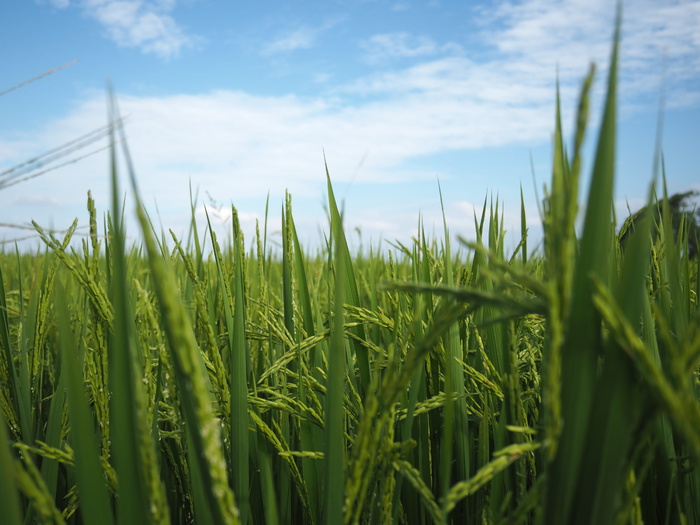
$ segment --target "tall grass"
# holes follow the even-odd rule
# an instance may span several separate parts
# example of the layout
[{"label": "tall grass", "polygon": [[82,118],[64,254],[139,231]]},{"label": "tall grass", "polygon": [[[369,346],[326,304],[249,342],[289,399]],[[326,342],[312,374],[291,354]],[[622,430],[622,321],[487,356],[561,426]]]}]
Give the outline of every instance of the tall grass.
[{"label": "tall grass", "polygon": [[[4,523],[409,523],[700,523],[700,453],[698,261],[689,259],[684,236],[674,237],[667,201],[661,200],[658,222],[642,221],[621,249],[612,217],[618,39],[616,34],[607,82],[607,95],[580,237],[575,228],[579,205],[579,183],[593,69],[583,82],[572,146],[566,148],[557,99],[552,177],[542,208],[544,248],[529,254],[525,210],[521,202],[521,237],[515,252],[506,255],[501,202],[487,202],[474,218],[477,237],[454,248],[447,225],[440,240],[427,237],[419,218],[415,238],[390,250],[351,254],[343,230],[343,219],[328,175],[329,230],[326,244],[312,257],[303,252],[295,227],[291,197],[283,203],[281,252],[269,249],[267,216],[247,249],[234,208],[231,232],[219,240],[209,224],[198,225],[193,210],[188,242],[156,232],[139,198],[136,173],[125,146],[123,153],[144,244],[126,247],[117,171],[115,146],[111,167],[114,199],[100,235],[94,203],[89,196],[90,237],[80,245],[71,242],[75,225],[62,240],[36,226],[47,248],[32,254],[0,253],[0,494]],[[654,205],[656,180],[650,185],[649,204]],[[119,121],[115,104],[110,119]]]}]

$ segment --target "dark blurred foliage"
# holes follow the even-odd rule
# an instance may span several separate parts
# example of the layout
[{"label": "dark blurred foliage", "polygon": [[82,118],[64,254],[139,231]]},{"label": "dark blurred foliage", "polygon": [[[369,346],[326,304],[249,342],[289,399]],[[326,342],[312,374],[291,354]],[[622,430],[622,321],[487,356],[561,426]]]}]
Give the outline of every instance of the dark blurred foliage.
[{"label": "dark blurred foliage", "polygon": [[[699,191],[691,190],[684,193],[676,193],[668,198],[668,202],[674,238],[679,239],[679,233],[683,232],[683,240],[687,231],[688,257],[695,258],[698,254],[698,243],[700,239],[700,212],[692,201],[694,197],[698,197]],[[651,208],[654,220],[658,224],[664,200],[663,199],[650,206],[645,206],[633,213],[626,219],[621,228],[618,236],[621,246],[624,246],[631,232]],[[655,233],[657,228],[652,228]]]}]

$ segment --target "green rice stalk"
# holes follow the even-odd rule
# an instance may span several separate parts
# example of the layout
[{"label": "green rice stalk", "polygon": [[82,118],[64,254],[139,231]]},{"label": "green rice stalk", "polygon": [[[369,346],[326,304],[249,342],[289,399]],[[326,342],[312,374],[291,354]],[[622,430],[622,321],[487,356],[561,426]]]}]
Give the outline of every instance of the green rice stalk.
[{"label": "green rice stalk", "polygon": [[[687,383],[687,378],[683,377],[681,383],[674,385],[680,378],[668,378],[660,365],[654,361],[643,341],[624,314],[621,308],[601,283],[597,283],[597,287],[595,299],[597,308],[602,312],[609,327],[617,342],[631,358],[654,395],[663,405],[674,426],[683,437],[695,461],[700,462],[700,407]],[[700,336],[693,341],[692,347],[696,354],[700,353]]]},{"label": "green rice stalk", "polygon": [[[57,448],[61,446],[63,415],[65,408],[65,399],[66,383],[65,374],[61,374],[57,382],[55,391],[52,394],[48,411],[47,426],[45,436],[45,446]],[[57,491],[57,481],[59,466],[58,460],[44,457],[41,464],[41,475],[47,487],[48,492],[56,499]]]},{"label": "green rice stalk", "polygon": [[18,486],[29,502],[31,511],[26,514],[28,518],[35,512],[38,519],[43,523],[59,525],[66,525],[60,511],[56,507],[54,502],[55,498],[48,490],[39,471],[34,464],[30,455],[22,455],[23,464],[16,463],[15,477]]},{"label": "green rice stalk", "polygon": [[[445,354],[444,369],[444,390],[447,395],[447,400],[443,411],[444,425],[439,459],[441,476],[440,483],[440,492],[443,503],[451,485],[453,450],[456,450],[456,460],[455,474],[458,479],[467,479],[470,475],[470,456],[471,452],[468,437],[470,433],[469,424],[465,406],[460,402],[452,402],[452,393],[463,393],[464,376],[456,361],[465,359],[462,352],[457,324],[453,322],[445,332],[444,337]],[[443,249],[444,281],[447,286],[452,286],[454,282],[450,244],[450,235],[447,226],[441,189],[439,188],[441,206],[443,218],[444,240]],[[446,520],[448,513],[443,505],[443,519]]]},{"label": "green rice stalk", "polygon": [[18,373],[14,363],[13,348],[11,343],[9,319],[7,314],[8,310],[2,270],[0,268],[0,344],[2,345],[3,359],[3,365],[1,368],[4,382],[9,386],[3,392],[3,407],[4,419],[8,424],[13,434],[16,434],[18,438],[21,431],[22,421],[27,419],[24,398],[21,396]]},{"label": "green rice stalk", "polygon": [[83,386],[82,365],[78,360],[69,317],[69,311],[62,286],[57,284],[54,296],[56,303],[55,308],[58,326],[59,347],[62,358],[62,370],[66,377],[66,396],[71,428],[71,440],[76,451],[74,456],[81,511],[87,523],[99,523],[109,525],[114,523],[109,496],[105,484],[105,475],[100,463],[100,455],[94,435],[94,428]]},{"label": "green rice stalk", "polygon": [[[218,525],[239,523],[239,516],[232,491],[228,485],[225,460],[222,448],[218,420],[214,417],[199,349],[191,327],[189,316],[177,293],[178,288],[173,271],[157,247],[149,223],[139,196],[131,161],[124,136],[122,141],[132,188],[137,205],[137,215],[143,235],[154,287],[159,304],[163,323],[173,359],[173,366],[189,438],[188,455],[193,476],[193,484],[200,490],[212,519],[211,523]],[[195,512],[204,510],[201,505]]]},{"label": "green rice stalk", "polygon": [[264,501],[262,506],[265,518],[266,525],[276,525],[280,523],[275,494],[274,478],[273,476],[271,456],[267,443],[260,433],[257,437],[255,458],[256,457],[260,465],[260,470],[262,489]]},{"label": "green rice stalk", "polygon": [[[546,434],[544,452],[547,461],[551,461],[556,455],[563,422],[561,401],[562,375],[562,358],[567,320],[570,314],[572,286],[576,262],[577,242],[574,227],[578,209],[578,182],[580,177],[579,162],[570,168],[564,151],[559,90],[557,85],[556,112],[556,124],[552,178],[552,191],[545,201],[543,223],[545,238],[545,262],[547,275],[552,276],[547,294],[549,306],[548,319],[548,329],[549,336],[545,342],[545,348],[543,397],[545,401],[543,408],[543,416]],[[579,158],[585,135],[587,123],[590,92],[596,68],[592,66],[584,81],[579,99],[574,146],[574,157]]]},{"label": "green rice stalk", "polygon": [[528,443],[512,444],[494,453],[494,459],[490,462],[482,467],[468,480],[459,482],[452,486],[443,504],[444,511],[448,512],[452,511],[460,500],[474,493],[490,481],[497,475],[523,456],[536,450],[540,447],[540,443]]},{"label": "green rice stalk", "polygon": [[250,481],[249,476],[249,423],[247,398],[248,392],[248,379],[250,370],[248,345],[245,336],[245,310],[243,260],[243,240],[236,210],[233,208],[234,260],[233,320],[228,329],[233,330],[230,334],[231,394],[231,431],[232,447],[231,458],[234,463],[234,489],[238,495],[239,501],[240,519],[243,524],[247,523],[250,510],[250,506],[248,497]]},{"label": "green rice stalk", "polygon": [[[58,241],[52,234],[46,234],[43,230],[36,222],[32,222],[33,226],[39,234],[42,240],[61,261],[89,296],[101,318],[110,323],[113,321],[114,312],[105,287],[97,282],[94,275],[86,265],[70,255],[66,250],[69,242],[78,224],[77,218],[71,226],[62,242]],[[117,207],[114,211],[116,217]]]},{"label": "green rice stalk", "polygon": [[[211,314],[207,296],[207,284],[203,279],[203,272],[201,260],[193,261],[191,255],[185,251],[171,230],[171,235],[176,244],[176,248],[184,265],[193,287],[192,293],[196,311],[195,321],[196,325],[197,339],[202,349],[206,349],[206,355],[212,367],[208,367],[209,376],[221,411],[227,419],[230,414],[230,391],[228,379],[228,372],[223,361],[214,330],[210,318]],[[229,431],[224,428],[224,435],[228,436]]]},{"label": "green rice stalk", "polygon": [[[279,457],[283,459],[286,464],[291,475],[291,479],[294,483],[296,487],[305,511],[305,516],[309,516],[308,509],[309,507],[305,481],[302,476],[297,466],[294,457],[298,454],[289,449],[289,445],[283,440],[279,434],[279,426],[276,424],[276,433],[261,417],[251,410],[250,415],[260,434],[266,438],[268,444],[273,446],[275,451]],[[263,493],[265,499],[274,495]],[[322,455],[316,459],[323,459]]]},{"label": "green rice stalk", "polygon": [[[341,282],[345,289],[343,297],[345,302],[352,306],[361,306],[355,274],[345,234],[342,227],[337,227],[343,223],[334,195],[329,172],[326,164],[327,186],[331,223],[336,249],[341,251],[336,256],[344,259],[342,280]],[[361,326],[356,326],[351,331],[355,337],[351,342],[352,347],[359,371],[360,381],[358,391],[362,397],[371,383],[371,373],[368,352],[358,341],[366,339]],[[354,373],[353,372],[350,376],[354,384]],[[336,272],[338,272],[337,262],[336,260]]]},{"label": "green rice stalk", "polygon": [[[428,455],[428,450],[425,445],[428,440],[427,428],[427,420],[424,416],[416,418],[416,408],[419,402],[425,400],[426,396],[425,383],[426,376],[425,363],[420,363],[416,368],[408,388],[409,392],[406,401],[406,416],[401,428],[401,436],[404,440],[410,437],[416,440],[417,449],[413,456],[413,460],[421,467],[420,471],[425,478],[429,479],[425,461]],[[413,324],[412,328],[414,337],[419,340],[424,336],[423,325],[425,318],[425,306],[427,302],[423,295],[418,295],[413,298],[412,306],[413,312]],[[419,281],[421,273],[420,241],[415,241],[412,256],[412,277],[415,282]],[[393,505],[393,524],[398,523],[398,513],[400,509],[399,501],[402,493],[404,476],[397,477]],[[418,516],[424,512],[418,508],[418,503],[413,497],[409,496],[403,502],[413,516]],[[421,222],[419,218],[418,231],[421,232]],[[405,491],[409,493],[408,486]]]},{"label": "green rice stalk", "polygon": [[607,90],[607,96],[590,187],[582,237],[572,283],[571,306],[567,318],[560,321],[566,323],[561,358],[561,413],[567,416],[558,441],[556,455],[550,467],[545,518],[546,523],[574,523],[575,518],[572,512],[574,502],[580,500],[582,489],[588,496],[596,487],[579,487],[582,469],[586,467],[585,457],[587,428],[592,422],[590,418],[594,395],[598,362],[603,347],[599,314],[593,303],[593,285],[590,276],[607,277],[610,263],[612,194],[614,167],[617,65],[620,20],[618,12]]},{"label": "green rice stalk", "polygon": [[[344,313],[345,295],[349,286],[348,281],[351,269],[346,269],[349,257],[342,232],[342,223],[336,207],[331,204],[331,227],[335,251],[333,260],[335,280],[334,289],[335,293],[330,332],[330,342],[328,350],[328,366],[324,412],[324,447],[323,524],[328,525],[337,525],[343,522],[345,498],[345,476],[346,466],[345,453],[346,445],[344,435],[345,431],[344,402],[345,380],[347,368],[344,329]],[[332,196],[329,178],[329,199]]]},{"label": "green rice stalk", "polygon": [[[21,280],[19,282],[19,298],[18,298],[20,322],[18,326],[17,346],[18,354],[18,370],[16,388],[16,395],[21,401],[19,405],[22,410],[19,414],[22,438],[30,442],[34,440],[35,434],[35,430],[34,422],[31,416],[32,408],[30,384],[29,355],[30,350],[28,346],[28,336],[31,330],[27,330],[31,325],[31,321],[28,320],[28,314],[35,310],[31,307],[25,315],[25,297],[24,290]],[[21,266],[18,248],[16,246],[16,253],[18,273],[21,273]],[[37,296],[33,293],[30,297],[33,299]]]},{"label": "green rice stalk", "polygon": [[249,496],[250,486],[249,464],[250,448],[249,440],[248,395],[249,353],[245,336],[245,304],[243,294],[244,289],[242,240],[238,223],[236,210],[232,206],[234,245],[234,261],[233,292],[231,291],[219,246],[207,213],[207,220],[216,263],[217,272],[221,286],[224,315],[228,336],[230,376],[230,398],[227,403],[231,411],[228,415],[229,453],[233,466],[234,490],[239,496],[240,521],[246,524],[251,513]]},{"label": "green rice stalk", "polygon": [[[11,451],[5,416],[0,411],[0,506],[3,510],[3,521],[8,525],[18,525],[22,524],[22,516],[15,477],[15,472],[18,467]],[[4,296],[3,290],[0,290],[0,296]],[[4,310],[0,315],[0,317],[4,314]],[[2,279],[0,274],[0,284]]]},{"label": "green rice stalk", "polygon": [[[301,321],[300,325],[306,339],[316,332],[313,309],[306,270],[306,265],[291,212],[287,217],[288,226],[291,231],[293,243],[294,265],[298,303],[300,308]],[[302,469],[309,496],[310,511],[313,523],[321,523],[321,506],[322,488],[319,480],[322,479],[321,464],[308,458],[301,458]],[[314,368],[320,364],[321,352],[315,344],[308,349],[308,356],[306,360],[302,351],[301,337],[297,334],[297,349],[299,361],[298,393],[300,404],[306,407],[311,394],[307,391],[304,370],[310,366]],[[302,419],[299,423],[299,440],[301,449],[307,451],[317,451],[323,449],[323,431],[321,427]]]},{"label": "green rice stalk", "polygon": [[527,219],[525,207],[525,202],[522,188],[522,184],[520,188],[521,206],[521,241],[520,245],[521,249],[521,260],[522,266],[524,269],[527,265],[528,259],[528,251],[527,238],[528,236]]},{"label": "green rice stalk", "polygon": [[[112,226],[113,234],[110,244],[112,248],[112,279],[110,283],[112,302],[114,306],[114,320],[110,336],[109,359],[110,418],[120,423],[111,427],[111,445],[119,481],[118,516],[119,523],[169,523],[168,509],[165,505],[165,496],[155,459],[155,448],[147,415],[147,401],[140,375],[136,368],[142,361],[142,357],[136,348],[132,306],[127,291],[129,287],[127,279],[128,261],[125,253],[123,223],[119,213],[116,150],[113,146],[111,150],[112,200],[114,218]],[[115,130],[111,129],[111,136],[115,143]],[[111,112],[115,111],[113,98]]]},{"label": "green rice stalk", "polygon": [[[586,453],[588,458],[599,458],[596,462],[588,461],[579,481],[584,486],[596,488],[592,499],[575,508],[580,523],[591,522],[601,523],[612,522],[627,474],[631,466],[629,456],[634,441],[640,439],[634,433],[642,417],[652,411],[648,397],[641,392],[637,375],[632,364],[618,345],[607,342],[605,352],[605,359],[597,386],[591,413],[592,423],[589,427]],[[628,244],[623,264],[618,289],[614,292],[619,298],[625,316],[629,319],[640,319],[645,292],[644,288],[649,260],[649,224],[647,218],[647,223],[642,225]],[[597,286],[603,286],[599,280]]]},{"label": "green rice stalk", "polygon": [[[284,206],[282,210],[282,300],[284,323],[284,327],[290,341],[296,342],[295,310],[293,286],[293,248],[292,233],[290,225],[290,219],[292,212],[292,205],[291,196],[286,192]],[[289,522],[291,518],[291,480],[288,470],[283,467],[279,469],[277,482],[280,505],[280,516],[284,522]],[[292,448],[297,448],[297,437],[291,433],[289,414],[283,411],[279,415],[279,423],[283,439],[289,443],[294,443]],[[287,374],[279,376],[278,387],[285,396],[288,392]],[[297,372],[297,360],[290,362],[289,373]],[[283,352],[291,350],[291,346],[287,345],[281,349]]]}]

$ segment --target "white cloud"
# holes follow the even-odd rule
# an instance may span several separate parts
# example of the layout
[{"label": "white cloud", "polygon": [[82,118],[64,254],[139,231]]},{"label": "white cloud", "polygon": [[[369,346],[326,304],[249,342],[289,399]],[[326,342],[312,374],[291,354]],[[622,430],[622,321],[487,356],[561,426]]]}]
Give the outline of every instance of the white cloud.
[{"label": "white cloud", "polygon": [[96,20],[105,30],[108,37],[119,45],[125,47],[136,47],[147,53],[166,59],[177,56],[183,48],[192,45],[193,41],[191,37],[186,35],[174,19],[169,13],[175,6],[175,1],[115,0],[85,0],[82,5],[85,13]]}]

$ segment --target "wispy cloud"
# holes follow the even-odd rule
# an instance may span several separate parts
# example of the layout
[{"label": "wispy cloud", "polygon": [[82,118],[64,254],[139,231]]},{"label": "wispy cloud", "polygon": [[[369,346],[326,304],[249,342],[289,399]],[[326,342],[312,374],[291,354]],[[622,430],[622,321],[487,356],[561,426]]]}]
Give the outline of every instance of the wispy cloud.
[{"label": "wispy cloud", "polygon": [[318,34],[318,30],[306,27],[296,29],[281,36],[269,43],[263,50],[263,54],[272,54],[292,52],[301,49],[308,49],[312,47]]},{"label": "wispy cloud", "polygon": [[409,10],[411,7],[408,3],[404,2],[396,2],[391,7],[392,11],[400,12]]},{"label": "wispy cloud", "polygon": [[13,202],[16,204],[24,206],[35,206],[39,207],[50,206],[59,206],[62,204],[60,200],[54,197],[47,195],[38,195],[32,194],[30,195],[26,195],[16,199]]},{"label": "wispy cloud", "polygon": [[70,0],[47,0],[49,4],[59,9],[64,9],[70,6]]},{"label": "wispy cloud", "polygon": [[[165,59],[176,57],[182,49],[193,44],[193,38],[186,34],[170,13],[175,8],[176,2],[172,0],[84,0],[79,4],[86,15],[95,20],[104,28],[106,36],[120,46],[138,48],[144,52]],[[55,3],[69,4],[67,0],[51,0]]]},{"label": "wispy cloud", "polygon": [[439,46],[430,38],[423,36],[415,36],[405,32],[395,32],[375,35],[361,42],[360,47],[364,50],[366,60],[371,63],[378,63],[386,60],[398,58],[412,58],[423,57],[433,55],[439,52],[458,52],[461,48],[456,44],[452,43]]},{"label": "wispy cloud", "polygon": [[299,50],[313,48],[319,38],[322,34],[336,26],[339,22],[340,18],[328,19],[324,24],[315,26],[301,25],[292,29],[288,29],[280,33],[261,49],[264,55],[272,55],[289,53]]},{"label": "wispy cloud", "polygon": [[[556,64],[562,82],[576,83],[586,63],[592,61],[604,65],[607,61],[616,3],[605,0],[530,0],[518,3],[504,2],[494,11],[481,10],[480,14],[484,27],[481,38],[496,49],[501,56],[498,60],[535,78],[550,74],[552,64]],[[622,88],[628,96],[653,92],[658,93],[663,77],[672,87],[671,105],[680,100],[696,103],[697,87],[682,85],[683,79],[696,78],[700,73],[700,4],[697,0],[683,0],[664,2],[656,0],[633,0],[624,4],[622,30],[623,44],[621,54]],[[502,26],[501,30],[493,31],[494,25]]]}]

